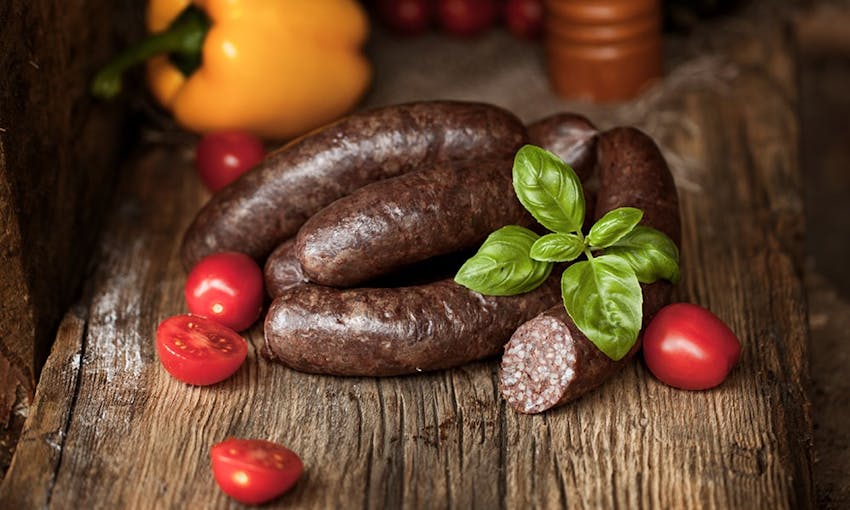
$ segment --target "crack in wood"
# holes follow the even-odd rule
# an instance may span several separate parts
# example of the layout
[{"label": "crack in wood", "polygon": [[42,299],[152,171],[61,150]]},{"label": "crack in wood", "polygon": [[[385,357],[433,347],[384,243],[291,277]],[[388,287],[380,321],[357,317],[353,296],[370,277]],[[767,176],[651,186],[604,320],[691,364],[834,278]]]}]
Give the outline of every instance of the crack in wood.
[{"label": "crack in wood", "polygon": [[508,447],[507,436],[506,411],[505,400],[501,398],[499,387],[499,377],[498,368],[494,366],[491,372],[491,378],[494,398],[498,405],[498,414],[497,418],[499,451],[498,458],[498,472],[497,485],[499,508],[501,510],[507,510],[507,479],[508,473],[506,461]]},{"label": "crack in wood", "polygon": [[76,374],[74,380],[73,388],[71,394],[71,401],[63,425],[59,432],[60,441],[57,445],[58,455],[47,489],[46,506],[49,507],[51,503],[56,481],[62,466],[64,455],[64,447],[73,418],[78,400],[84,366],[88,328],[88,322],[83,322],[83,332],[79,355],[80,363]]},{"label": "crack in wood", "polygon": [[373,460],[374,456],[373,452],[374,448],[374,434],[370,434],[369,443],[367,453],[365,477],[365,483],[363,507],[364,509],[373,507],[370,505],[371,495],[371,489],[373,465]]},{"label": "crack in wood", "polygon": [[554,474],[556,480],[560,503],[560,508],[567,508],[567,493],[565,484],[563,478],[562,471],[558,457],[557,453],[553,453],[553,464],[555,469]]}]

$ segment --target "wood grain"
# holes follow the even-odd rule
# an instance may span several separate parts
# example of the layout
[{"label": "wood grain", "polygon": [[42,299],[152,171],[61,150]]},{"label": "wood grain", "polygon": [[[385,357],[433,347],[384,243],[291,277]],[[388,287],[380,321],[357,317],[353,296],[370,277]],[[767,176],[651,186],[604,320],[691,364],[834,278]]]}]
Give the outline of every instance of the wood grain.
[{"label": "wood grain", "polygon": [[[638,121],[662,142],[682,181],[683,279],[677,298],[707,305],[738,333],[745,347],[740,364],[722,387],[706,392],[680,392],[655,381],[637,361],[609,383],[572,405],[538,416],[518,416],[502,404],[496,385],[494,359],[432,374],[382,379],[311,376],[266,362],[257,355],[262,340],[259,326],[247,333],[251,346],[247,362],[233,378],[210,388],[189,387],[169,377],[159,366],[152,343],[157,322],[186,308],[182,299],[183,274],[178,260],[179,236],[205,198],[185,154],[163,147],[147,148],[128,168],[103,238],[98,267],[83,298],[86,313],[68,318],[48,364],[18,452],[0,490],[0,502],[48,507],[236,508],[216,487],[209,470],[208,447],[229,436],[266,438],[286,444],[303,457],[307,471],[294,490],[271,505],[282,508],[684,508],[811,508],[811,429],[807,404],[806,309],[800,275],[803,226],[792,53],[781,25],[753,25],[733,36],[729,47],[718,48],[734,71],[724,82],[666,87],[647,105],[620,105],[590,112],[593,119]],[[672,129],[658,116],[672,114],[684,123]],[[519,111],[527,119],[540,113],[538,104]],[[564,105],[547,95],[544,104]]]},{"label": "wood grain", "polygon": [[[0,116],[0,303],[0,427],[0,435],[10,422],[13,408],[24,413],[63,314],[77,296],[113,183],[122,148],[123,105],[96,103],[87,94],[89,78],[119,43],[118,31],[135,33],[127,28],[140,14],[139,7],[128,1],[112,2],[108,8],[93,0],[74,0],[59,4],[47,0],[25,1],[13,0],[0,3]],[[6,463],[0,463],[0,473],[5,472]]]}]

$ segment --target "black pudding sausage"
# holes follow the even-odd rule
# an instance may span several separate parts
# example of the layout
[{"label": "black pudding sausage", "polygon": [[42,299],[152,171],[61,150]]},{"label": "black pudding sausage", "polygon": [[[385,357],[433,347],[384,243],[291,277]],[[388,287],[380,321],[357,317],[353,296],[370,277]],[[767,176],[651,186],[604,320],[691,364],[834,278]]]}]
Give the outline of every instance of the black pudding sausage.
[{"label": "black pudding sausage", "polygon": [[[519,327],[505,348],[499,375],[501,393],[511,407],[521,413],[539,413],[574,400],[600,385],[618,372],[639,349],[640,339],[626,357],[618,361],[611,360],[581,333],[566,312],[563,305],[559,304]],[[670,171],[659,149],[650,137],[636,128],[614,128],[599,136],[599,190],[595,218],[617,207],[630,206],[642,209],[644,213],[642,224],[658,229],[680,245],[681,234],[677,191]],[[645,325],[659,309],[669,302],[672,286],[666,280],[643,285],[643,319]]]},{"label": "black pudding sausage", "polygon": [[[560,113],[539,120],[527,126],[530,143],[540,146],[555,153],[573,167],[585,183],[585,198],[589,210],[593,210],[596,195],[588,186],[596,161],[596,147],[598,130],[587,118],[575,113]],[[288,287],[309,281],[294,254],[294,244],[290,241],[286,241],[268,257],[265,267],[266,288],[271,296],[275,297]],[[319,220],[315,218],[308,220],[299,236],[303,239],[313,239],[315,234],[308,235],[306,232],[311,224],[318,224]],[[364,206],[371,208],[376,202],[366,201]],[[393,192],[384,194],[387,197],[395,197]],[[327,216],[329,213],[321,212],[316,216]],[[458,225],[463,225],[467,219],[463,218]],[[343,233],[343,237],[350,239],[350,234]],[[339,208],[334,203],[329,208]],[[441,236],[440,242],[445,241],[445,236]],[[327,280],[328,284],[333,284],[334,280]],[[414,197],[421,202],[423,197]],[[411,258],[421,259],[422,255]],[[395,250],[397,246],[392,246],[390,250]],[[377,183],[363,188],[377,185]],[[316,277],[321,281],[321,276]]]},{"label": "black pudding sausage", "polygon": [[440,162],[464,159],[499,158],[511,157],[527,140],[525,128],[518,118],[506,110],[489,104],[447,101],[431,101],[389,106],[354,114],[293,141],[267,156],[262,163],[213,196],[200,211],[185,233],[180,257],[187,270],[205,256],[220,251],[240,251],[260,262],[280,243],[295,234],[303,223],[323,207],[369,183],[402,174],[414,169],[430,167]]},{"label": "black pudding sausage", "polygon": [[498,354],[517,326],[549,308],[560,299],[558,277],[554,274],[540,287],[528,293],[506,297],[484,296],[461,286],[449,279],[411,287],[338,289],[311,284],[297,285],[285,291],[273,301],[265,321],[265,344],[263,355],[299,371],[346,376],[392,376],[453,367]]},{"label": "black pudding sausage", "polygon": [[275,298],[294,286],[306,283],[309,281],[304,274],[300,263],[294,254],[295,238],[290,238],[282,243],[270,254],[264,267],[264,279],[266,292],[270,297]]},{"label": "black pudding sausage", "polygon": [[535,221],[516,198],[511,177],[512,159],[442,162],[428,169],[411,172],[367,185],[334,202],[317,213],[302,226],[296,237],[295,253],[307,278],[318,284],[339,287],[351,287],[408,265],[438,256],[478,246],[493,231],[506,225],[532,226]]}]

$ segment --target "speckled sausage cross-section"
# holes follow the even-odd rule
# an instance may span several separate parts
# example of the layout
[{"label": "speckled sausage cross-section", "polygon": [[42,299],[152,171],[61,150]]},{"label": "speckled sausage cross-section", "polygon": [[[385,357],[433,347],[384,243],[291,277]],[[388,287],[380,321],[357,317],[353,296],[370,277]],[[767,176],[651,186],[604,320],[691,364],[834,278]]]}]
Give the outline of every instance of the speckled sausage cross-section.
[{"label": "speckled sausage cross-section", "polygon": [[476,247],[493,231],[506,225],[532,226],[535,222],[516,198],[511,178],[512,160],[505,158],[500,160],[480,160],[445,163],[368,185],[334,202],[314,215],[300,230],[296,239],[295,253],[308,279],[318,284],[339,287],[351,287],[402,267],[437,256]]},{"label": "speckled sausage cross-section", "polygon": [[544,285],[529,293],[507,297],[482,296],[447,279],[414,287],[337,289],[310,284],[298,285],[286,291],[273,302],[265,321],[265,356],[303,372],[351,376],[391,376],[452,367],[497,354],[517,326],[559,301],[558,278],[555,274]]},{"label": "speckled sausage cross-section", "polygon": [[[519,327],[505,348],[500,371],[500,386],[502,394],[512,408],[521,413],[537,413],[562,405],[579,397],[603,383],[620,370],[639,349],[640,340],[625,358],[615,362],[595,347],[570,319],[563,306],[560,304]],[[599,174],[600,188],[595,217],[621,206],[638,207],[644,211],[643,224],[665,232],[678,246],[681,237],[677,193],[673,179],[661,153],[651,138],[635,128],[616,128],[601,134],[599,138]],[[671,285],[664,281],[642,286],[644,324],[669,301]]]},{"label": "speckled sausage cross-section", "polygon": [[201,210],[184,236],[181,255],[184,266],[190,268],[205,256],[218,251],[241,251],[261,262],[283,240],[294,235],[302,224],[324,206],[366,184],[445,161],[468,159],[511,157],[527,139],[524,126],[511,112],[489,104],[445,101],[433,101],[390,106],[351,115],[292,142],[271,154],[259,165],[216,194]]}]

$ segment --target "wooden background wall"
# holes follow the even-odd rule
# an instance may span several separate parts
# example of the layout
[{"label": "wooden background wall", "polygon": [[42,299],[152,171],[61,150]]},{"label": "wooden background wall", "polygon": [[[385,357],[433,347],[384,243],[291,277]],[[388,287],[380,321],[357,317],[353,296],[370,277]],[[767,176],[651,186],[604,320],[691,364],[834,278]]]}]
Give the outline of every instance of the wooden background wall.
[{"label": "wooden background wall", "polygon": [[3,445],[16,421],[13,411],[26,406],[62,314],[77,295],[105,204],[115,181],[117,161],[125,139],[125,104],[120,102],[105,104],[92,100],[87,93],[88,80],[102,63],[138,31],[142,2],[94,0],[6,0],[0,3],[0,202],[0,474],[5,468]]}]

